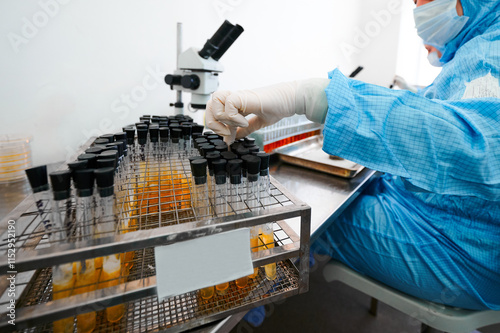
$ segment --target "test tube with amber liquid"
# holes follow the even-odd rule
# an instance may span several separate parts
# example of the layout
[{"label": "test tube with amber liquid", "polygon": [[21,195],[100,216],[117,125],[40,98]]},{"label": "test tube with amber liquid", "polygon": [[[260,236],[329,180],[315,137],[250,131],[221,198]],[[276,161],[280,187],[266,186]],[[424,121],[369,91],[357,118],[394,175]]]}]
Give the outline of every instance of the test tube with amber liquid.
[{"label": "test tube with amber liquid", "polygon": [[[209,217],[209,210],[207,180],[207,160],[203,159],[198,159],[191,162],[191,168],[193,177],[192,194],[192,201],[195,212],[198,217],[202,219]],[[200,295],[203,300],[207,301],[214,296],[214,286],[204,288],[200,289]]]},{"label": "test tube with amber liquid", "polygon": [[[242,160],[238,159],[234,159],[227,162],[227,166],[230,179],[229,192],[228,201],[232,209],[237,213],[242,213],[247,209],[246,204],[242,201],[246,194],[246,190],[242,181],[241,171],[242,165]],[[236,286],[241,289],[246,287],[248,284],[248,276],[245,276],[235,280]]]},{"label": "test tube with amber liquid", "polygon": [[161,213],[165,213],[170,211],[173,209],[172,202],[173,198],[172,185],[172,175],[170,162],[169,155],[169,132],[169,128],[162,125],[159,129],[159,156],[160,156],[159,160],[160,166],[159,175],[160,209]]},{"label": "test tube with amber liquid", "polygon": [[[99,233],[102,237],[110,237],[117,233],[118,229],[114,193],[114,184],[113,180],[114,172],[114,168],[105,168],[95,170],[95,174],[99,193],[99,203],[97,208],[98,214],[98,222],[97,226]],[[122,280],[122,255],[119,253],[102,257],[102,267],[99,279],[99,288],[106,288],[118,285]],[[117,322],[123,317],[125,310],[125,304],[118,305],[106,308],[106,317],[109,322]]]},{"label": "test tube with amber liquid", "polygon": [[[52,219],[52,223],[49,234],[49,242],[62,242],[67,241],[72,225],[71,206],[67,203],[70,198],[70,194],[71,174],[69,170],[55,172],[50,174],[50,178],[53,191],[53,197],[51,201]],[[73,263],[64,264],[53,266],[52,271],[52,276],[53,298],[55,300],[68,297],[72,294],[75,281],[73,271]],[[56,321],[52,324],[54,332],[73,332],[74,328],[74,320],[72,316],[71,317]],[[45,168],[45,183],[47,177]],[[48,191],[48,184],[46,188]]]},{"label": "test tube with amber liquid", "polygon": [[141,215],[147,215],[147,206],[148,202],[147,193],[147,174],[146,149],[148,129],[143,127],[138,127],[137,130],[136,162],[137,168],[135,184],[135,200],[138,204],[138,208]]},{"label": "test tube with amber liquid", "polygon": [[[261,226],[262,230],[261,241],[262,243],[260,247],[262,249],[267,249],[274,248],[274,240],[273,223],[271,222],[265,224]],[[272,281],[272,280],[276,279],[277,274],[276,271],[276,263],[272,263],[264,266],[265,270],[265,274],[267,279]]]},{"label": "test tube with amber liquid", "polygon": [[[255,211],[260,209],[260,199],[259,178],[261,162],[261,159],[258,157],[250,155],[246,155],[242,157],[242,159],[247,168],[246,183],[246,203],[250,210]],[[250,246],[252,252],[258,252],[259,230],[259,226],[253,226],[250,230]],[[255,278],[258,274],[258,269],[256,266],[253,273],[248,277]]]},{"label": "test tube with amber liquid", "polygon": [[[75,176],[77,191],[76,214],[76,236],[79,241],[91,240],[94,236],[95,210],[93,197],[94,179],[94,173],[93,169],[75,170]],[[93,258],[79,261],[75,263],[76,271],[76,280],[73,294],[80,294],[96,290],[97,280],[95,262]],[[87,333],[94,330],[96,323],[96,312],[88,312],[77,316],[77,331]]]}]

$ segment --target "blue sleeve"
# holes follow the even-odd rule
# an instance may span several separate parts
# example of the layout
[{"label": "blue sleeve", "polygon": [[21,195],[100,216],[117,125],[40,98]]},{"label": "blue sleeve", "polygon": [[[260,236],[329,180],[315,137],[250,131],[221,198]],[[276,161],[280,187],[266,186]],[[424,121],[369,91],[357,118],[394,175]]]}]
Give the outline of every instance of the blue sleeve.
[{"label": "blue sleeve", "polygon": [[324,129],[324,151],[358,163],[372,169],[403,177],[413,185],[425,190],[441,194],[476,196],[489,200],[500,200],[500,99],[486,98],[447,101],[427,98],[408,91],[397,91],[346,78],[338,69],[329,74],[331,81],[326,90],[329,108]]}]

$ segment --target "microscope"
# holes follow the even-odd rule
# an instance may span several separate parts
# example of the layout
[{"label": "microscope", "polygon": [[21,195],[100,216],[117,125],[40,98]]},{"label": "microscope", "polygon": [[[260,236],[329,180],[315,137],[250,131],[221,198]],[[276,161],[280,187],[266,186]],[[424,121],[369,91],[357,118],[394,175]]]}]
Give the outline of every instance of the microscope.
[{"label": "microscope", "polygon": [[207,40],[203,48],[199,51],[193,47],[181,53],[182,24],[178,22],[177,29],[177,68],[173,74],[166,75],[164,82],[177,92],[177,99],[176,103],[170,105],[175,107],[175,114],[183,114],[184,105],[182,101],[182,92],[188,92],[192,94],[191,101],[188,108],[193,110],[205,109],[211,95],[218,87],[218,75],[223,72],[223,67],[219,62],[219,60],[244,30],[240,25],[234,25],[226,20],[219,28],[211,38]]}]

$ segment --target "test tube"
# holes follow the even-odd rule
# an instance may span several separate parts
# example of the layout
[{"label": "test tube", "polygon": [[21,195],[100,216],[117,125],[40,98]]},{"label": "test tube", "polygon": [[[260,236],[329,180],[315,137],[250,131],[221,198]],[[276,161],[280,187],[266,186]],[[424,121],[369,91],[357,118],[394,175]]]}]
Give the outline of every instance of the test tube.
[{"label": "test tube", "polygon": [[[117,215],[115,209],[114,184],[114,168],[102,168],[94,171],[97,183],[99,195],[99,203],[97,208],[98,222],[97,226],[100,237],[109,237],[115,235],[119,230]],[[102,268],[99,280],[99,288],[106,288],[120,284],[122,276],[121,272],[122,270],[121,253],[103,256]],[[117,322],[123,317],[125,309],[123,304],[118,305],[106,308],[106,317],[109,322]]]},{"label": "test tube", "polygon": [[207,175],[207,159],[197,159],[191,162],[191,166],[193,178],[193,184],[192,203],[198,218],[198,219],[202,219],[207,218],[210,214],[209,203],[208,198]]},{"label": "test tube", "polygon": [[191,156],[192,143],[191,142],[192,126],[189,124],[183,124],[181,125],[182,135],[183,141],[184,151],[187,156]]},{"label": "test tube", "polygon": [[[141,126],[137,128],[137,142],[136,151],[138,154],[138,168],[136,172],[135,188],[134,191],[136,195],[136,199],[135,202],[145,203],[147,207],[147,200],[142,200],[146,189],[147,188],[146,175],[147,170],[146,169],[147,164],[146,161],[146,149],[148,129]],[[141,210],[144,208],[140,206]]]},{"label": "test tube", "polygon": [[76,188],[76,181],[75,176],[76,170],[86,169],[87,167],[87,161],[72,161],[74,162],[70,162],[67,164],[71,173],[72,181],[73,179],[74,188]]},{"label": "test tube", "polygon": [[[259,248],[263,249],[267,249],[274,248],[274,239],[273,222],[269,222],[261,226],[262,230],[262,234],[261,237],[262,243]],[[265,270],[266,278],[271,281],[277,278],[276,269],[276,263],[272,263],[264,266]]]},{"label": "test tube", "polygon": [[[265,209],[267,205],[271,204],[270,182],[269,169],[269,165],[270,155],[266,153],[259,153],[255,155],[261,159],[260,171],[259,184],[259,190],[260,200],[263,207]],[[273,223],[271,222],[261,226],[262,230],[262,236],[261,234],[262,241],[258,249],[268,249],[274,247],[274,238]],[[266,278],[269,280],[274,280],[276,277],[276,263],[273,263],[265,265]]]},{"label": "test tube", "polygon": [[214,188],[215,186],[214,171],[213,162],[220,159],[220,153],[216,152],[211,152],[206,154],[205,159],[207,160],[209,175],[208,174],[207,184],[209,191],[209,197],[210,203],[213,207],[215,204],[215,192]]},{"label": "test tube", "polygon": [[[231,207],[236,214],[242,213],[246,208],[246,207],[243,201],[243,198],[245,194],[244,189],[242,182],[241,174],[242,160],[238,159],[228,161],[227,166],[228,171],[230,180],[228,201]],[[235,283],[238,288],[245,288],[248,284],[248,275],[235,280]]]},{"label": "test tube", "polygon": [[246,199],[247,205],[251,210],[255,210],[260,208],[259,203],[260,196],[259,185],[259,179],[261,163],[261,158],[251,155],[246,155],[242,157],[242,159],[246,165],[247,170],[246,185]]},{"label": "test tube", "polygon": [[45,229],[46,233],[50,240],[52,229],[52,222],[47,218],[43,218],[47,216],[46,215],[44,209],[50,200],[50,195],[48,182],[47,175],[47,171],[46,166],[39,166],[24,170],[27,176],[33,192],[33,195],[37,209]]},{"label": "test tube", "polygon": [[214,174],[215,194],[215,201],[214,203],[216,215],[219,217],[226,216],[230,211],[227,201],[228,192],[227,189],[227,176],[226,167],[227,161],[223,159],[220,159],[212,162]]},{"label": "test tube", "polygon": [[169,128],[167,127],[161,127],[159,128],[160,140],[160,148],[162,159],[166,160],[168,154],[169,140]]},{"label": "test tube", "polygon": [[147,139],[148,130],[145,128],[139,127],[141,128],[137,128],[137,134],[138,138],[137,142],[138,146],[137,145],[136,150],[139,154],[141,162],[142,161],[146,160],[145,159]]},{"label": "test tube", "polygon": [[229,193],[229,203],[234,211],[237,213],[241,213],[246,210],[246,206],[243,201],[245,194],[244,187],[242,183],[241,170],[242,164],[242,160],[238,159],[235,159],[228,161],[227,166],[230,180]]},{"label": "test tube", "polygon": [[150,141],[149,148],[149,156],[153,158],[153,160],[157,159],[159,151],[159,128],[160,127],[151,125],[149,128],[149,137]]},{"label": "test tube", "polygon": [[[207,182],[207,160],[203,159],[197,159],[191,162],[191,167],[194,181],[192,186],[193,188],[192,198],[193,206],[198,217],[198,219],[203,219],[208,217],[209,213],[209,207],[207,193],[208,193]],[[200,289],[200,295],[202,299],[206,301],[213,297],[214,293],[214,286],[204,288]]]},{"label": "test tube", "polygon": [[128,151],[127,142],[127,134],[124,130],[123,132],[115,133],[114,136],[115,142],[123,142],[124,146],[124,159],[128,159],[127,158],[130,152]]},{"label": "test tube", "polygon": [[[77,179],[77,183],[76,218],[76,232],[77,240],[83,241],[94,238],[95,210],[93,197],[94,179],[94,169],[85,169],[75,171],[75,179]],[[91,258],[76,262],[76,278],[74,294],[79,294],[96,290],[97,279],[95,259]],[[90,332],[95,329],[96,319],[96,312],[91,312],[77,315],[77,328],[78,332]],[[101,260],[102,267],[102,257]]]},{"label": "test tube", "polygon": [[269,167],[270,155],[264,152],[262,152],[255,155],[261,159],[260,169],[259,186],[259,193],[261,202],[265,208],[266,205],[270,204],[270,182]]},{"label": "test tube", "polygon": [[180,128],[176,127],[171,127],[170,134],[171,134],[172,150],[175,155],[176,153],[178,157],[180,153],[181,153],[182,149],[180,142],[180,140],[182,135],[182,131]]},{"label": "test tube", "polygon": [[[49,241],[54,242],[66,241],[69,234],[67,227],[70,223],[67,221],[71,219],[71,206],[67,204],[70,199],[71,172],[68,170],[51,173],[50,177],[53,190],[53,197],[51,201],[52,210],[52,221],[54,229],[49,236]],[[53,300],[70,297],[75,282],[73,272],[73,263],[67,263],[58,265],[52,267]],[[53,328],[55,332],[73,332],[74,321],[72,316],[53,323]],[[45,168],[45,181],[47,177]]]},{"label": "test tube", "polygon": [[[259,192],[259,178],[261,162],[261,159],[258,157],[250,155],[243,156],[243,161],[246,162],[247,171],[246,184],[246,202],[249,209],[253,211],[260,209]],[[259,226],[253,226],[250,230],[250,245],[252,252],[257,252],[259,248],[258,246],[259,238]],[[258,268],[255,266],[253,274],[249,275],[250,278],[255,278],[258,274]]]},{"label": "test tube", "polygon": [[150,138],[149,147],[148,158],[147,162],[148,168],[147,176],[148,208],[148,213],[157,213],[159,210],[159,201],[158,197],[159,183],[160,174],[159,149],[159,128],[157,124],[151,124],[149,128],[149,140]]}]

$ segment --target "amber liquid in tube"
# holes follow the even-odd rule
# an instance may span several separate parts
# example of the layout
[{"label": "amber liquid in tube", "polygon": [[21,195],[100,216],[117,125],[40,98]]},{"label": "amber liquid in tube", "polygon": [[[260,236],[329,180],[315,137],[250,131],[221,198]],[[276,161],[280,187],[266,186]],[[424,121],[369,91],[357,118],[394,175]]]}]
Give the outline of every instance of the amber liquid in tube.
[{"label": "amber liquid in tube", "polygon": [[[74,294],[80,294],[96,290],[97,278],[94,263],[94,259],[88,259],[84,261],[85,266],[80,262],[76,262],[77,277],[75,285]],[[88,312],[90,313],[81,314],[77,316],[77,331],[85,333],[91,332],[95,329],[96,323],[96,312]]]},{"label": "amber liquid in tube", "polygon": [[[262,246],[265,249],[275,248],[274,247],[273,223],[268,223],[264,225],[263,224],[262,241],[263,243]],[[264,266],[265,270],[266,277],[267,279],[272,281],[272,280],[276,279],[277,274],[276,273],[276,263],[272,263]]]},{"label": "amber liquid in tube", "polygon": [[[259,249],[259,226],[254,226],[253,228],[252,226],[250,233],[251,237],[250,242],[251,251],[256,253]],[[258,274],[258,267],[254,267],[254,271],[253,274],[249,275],[250,278],[255,278]]]},{"label": "amber liquid in tube", "polygon": [[205,301],[207,301],[213,297],[214,295],[214,288],[215,287],[211,286],[209,287],[208,287],[200,289],[200,294],[201,298]]},{"label": "amber liquid in tube", "polygon": [[[70,296],[75,282],[73,272],[73,264],[69,263],[53,267],[53,278],[52,282],[53,292],[53,299],[56,300],[64,298]],[[73,316],[53,322],[53,331],[57,333],[68,333],[74,331],[74,319]]]},{"label": "amber liquid in tube", "polygon": [[[44,223],[50,242],[67,242],[69,234],[73,224],[73,219],[68,203],[68,199],[70,199],[70,189],[71,183],[69,171],[58,171],[50,174],[53,193],[53,200],[51,200],[52,226],[48,225]],[[72,294],[75,282],[73,263],[66,263],[58,265],[52,267],[52,278],[53,300],[56,300],[68,297]],[[73,332],[74,328],[74,318],[70,317],[53,322],[53,328],[54,332]],[[39,196],[47,196],[48,191],[40,191],[39,188],[34,189],[34,195],[38,208],[39,207]],[[27,170],[28,177],[32,180]],[[42,171],[45,167],[39,167]],[[47,184],[46,190],[49,189]],[[47,179],[46,175],[43,178]],[[38,174],[44,173],[43,171]]]},{"label": "amber liquid in tube", "polygon": [[[105,257],[103,263],[103,267],[100,278],[100,282],[99,287],[104,288],[115,286],[121,283],[121,273],[122,267],[119,253],[111,256]],[[125,304],[120,304],[118,305],[106,308],[106,317],[109,322],[116,322],[120,320],[123,316],[125,311]]]},{"label": "amber liquid in tube", "polygon": [[[208,204],[208,199],[207,192],[208,194],[207,181],[207,161],[204,159],[200,159],[192,162],[191,167],[193,177],[192,196],[193,205],[195,212],[198,217],[205,218],[209,215]],[[209,287],[203,288],[199,291],[200,295],[203,300],[207,301],[214,296],[214,285]]]},{"label": "amber liquid in tube", "polygon": [[[112,168],[107,168],[95,170],[96,178],[100,196],[98,209],[99,213],[98,218],[98,227],[103,237],[109,237],[118,232],[117,217],[115,208],[115,204],[113,178],[113,172]],[[118,253],[102,257],[102,267],[99,279],[99,288],[108,288],[122,283],[123,261],[124,254]],[[108,322],[117,322],[123,317],[125,310],[125,304],[120,304],[115,306],[109,307],[105,310]]]},{"label": "amber liquid in tube", "polygon": [[217,293],[217,294],[222,295],[226,294],[227,290],[229,287],[229,282],[224,282],[226,283],[222,283],[215,286]]}]

